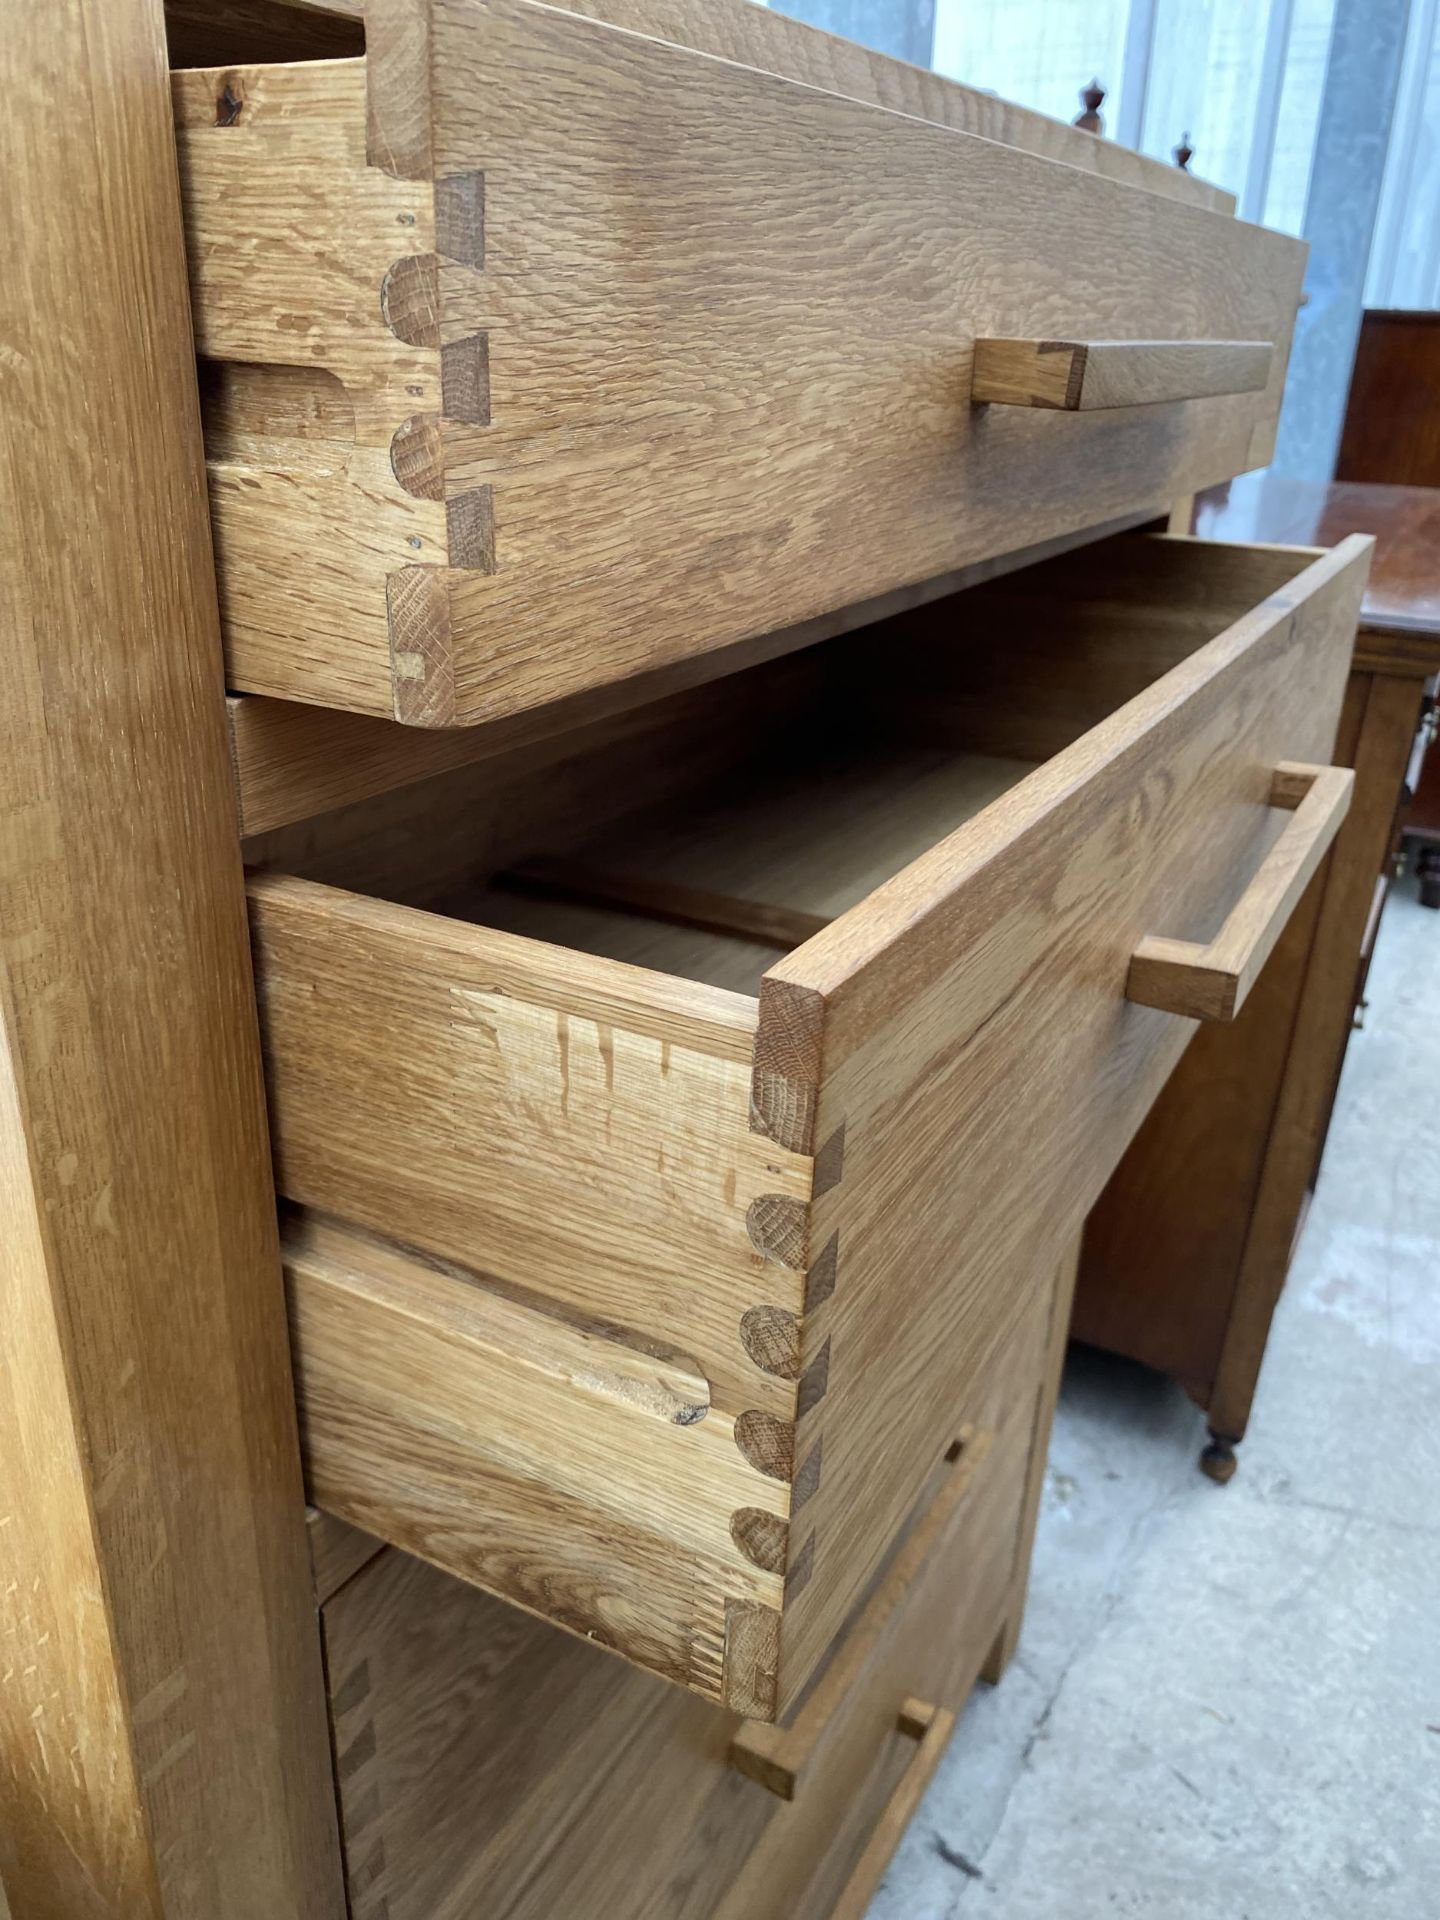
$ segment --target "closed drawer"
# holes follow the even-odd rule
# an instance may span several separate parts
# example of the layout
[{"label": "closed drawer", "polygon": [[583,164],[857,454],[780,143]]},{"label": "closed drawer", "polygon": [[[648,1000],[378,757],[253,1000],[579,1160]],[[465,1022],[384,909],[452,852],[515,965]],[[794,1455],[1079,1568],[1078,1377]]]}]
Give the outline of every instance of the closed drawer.
[{"label": "closed drawer", "polygon": [[925,1746],[923,1708],[938,1720],[940,1737],[970,1690],[1005,1608],[1033,1420],[1039,1319],[1032,1315],[997,1368],[988,1407],[1000,1424],[971,1420],[960,1457],[939,1467],[918,1517],[790,1726],[759,1726],[622,1663],[406,1556],[390,1551],[344,1586],[322,1612],[351,1911],[358,1920],[457,1920],[481,1911],[495,1920],[726,1920],[792,1920],[829,1914],[837,1891],[853,1873],[883,1813],[936,1753],[940,1738]]},{"label": "closed drawer", "polygon": [[1081,1223],[1196,1025],[1233,1008],[1338,819],[1345,790],[1286,815],[1282,763],[1324,761],[1333,740],[1369,543],[1358,539],[1326,555],[1134,536],[946,603],[822,655],[804,703],[718,784],[609,831],[588,857],[522,868],[466,901],[467,922],[272,873],[252,880],[252,914],[280,1191],[307,1210],[291,1227],[290,1267],[305,1445],[314,1499],[331,1511],[758,1719],[782,1715],[819,1664],[951,1437],[951,1425]]},{"label": "closed drawer", "polygon": [[442,727],[516,713],[1083,528],[1139,514],[1268,458],[1300,285],[1304,246],[1194,204],[727,60],[522,0],[429,0],[408,37],[375,32],[364,59],[178,72],[174,84],[198,348],[204,360],[213,513],[231,686]]}]

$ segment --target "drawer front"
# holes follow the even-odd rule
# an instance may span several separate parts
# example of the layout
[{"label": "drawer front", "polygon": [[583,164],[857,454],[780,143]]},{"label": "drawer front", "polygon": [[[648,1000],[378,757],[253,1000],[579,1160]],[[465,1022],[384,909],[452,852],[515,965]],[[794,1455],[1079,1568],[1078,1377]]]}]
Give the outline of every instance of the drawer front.
[{"label": "drawer front", "polygon": [[[892,693],[911,685],[926,724],[980,729],[981,749],[1044,764],[768,972],[754,997],[273,875],[252,882],[252,912],[280,1191],[307,1210],[287,1249],[307,1460],[315,1500],[344,1519],[555,1619],[752,1718],[781,1719],[815,1672],[913,1507],[964,1406],[980,1394],[1194,1029],[1193,1020],[1135,1001],[1135,955],[1249,920],[1258,884],[1284,856],[1309,816],[1269,807],[1281,762],[1324,759],[1333,735],[1368,549],[1363,541],[1324,557],[1159,540],[1124,543],[1109,555],[1072,659],[1058,609],[1076,583],[1068,560],[1013,589],[960,596],[928,662],[879,637]],[[1089,698],[1097,721],[1076,741],[1075,703]]]},{"label": "drawer front", "polygon": [[[1043,765],[988,809],[773,968],[761,983],[754,1108],[778,1143],[800,1153],[843,1137],[843,1175],[807,1210],[806,1247],[829,1250],[834,1284],[802,1328],[801,1365],[828,1353],[827,1394],[797,1420],[797,1453],[823,1462],[790,1547],[811,1563],[811,1578],[786,1609],[781,1681],[812,1668],[910,1501],[948,1403],[1002,1323],[1003,1305],[1035,1270],[1035,1248],[1069,1245],[1195,1029],[1194,1021],[1128,1000],[1133,956],[1147,936],[1210,936],[1252,885],[1281,818],[1268,805],[1281,762],[1327,760],[1335,735],[1371,543],[1356,539],[1322,557]],[[1273,573],[1274,552],[1160,541],[1118,573],[1114,595],[1155,564],[1210,578],[1217,598]],[[974,645],[951,649],[961,710],[985,704],[982,681],[998,682],[997,724],[1019,730],[1027,721],[1002,643]],[[1016,639],[1047,631],[1030,604]],[[1041,688],[1035,704],[1040,734],[1054,723]],[[924,682],[918,697],[943,706],[940,690]]]},{"label": "drawer front", "polygon": [[[482,1910],[494,1920],[543,1920],[562,1910],[582,1920],[790,1920],[825,1915],[918,1751],[899,1723],[907,1701],[958,1711],[998,1629],[1014,1557],[1034,1405],[1028,1391],[1038,1326],[1027,1327],[1006,1358],[1007,1392],[990,1397],[1002,1425],[972,1429],[968,1452],[938,1475],[927,1505],[791,1729],[759,1727],[620,1662],[405,1555],[387,1551],[331,1598],[322,1612],[351,1910],[358,1920],[460,1920]],[[754,1776],[789,1769],[786,1800]]]},{"label": "drawer front", "polygon": [[[198,344],[209,368],[210,477],[231,685],[441,727],[511,715],[1077,529],[1133,516],[1268,458],[1305,254],[1299,242],[1028,152],[524,0],[431,0],[428,59],[378,43],[364,61],[176,74],[175,87]],[[426,150],[369,165],[365,130],[406,96]],[[977,386],[977,339],[1002,349]]]}]

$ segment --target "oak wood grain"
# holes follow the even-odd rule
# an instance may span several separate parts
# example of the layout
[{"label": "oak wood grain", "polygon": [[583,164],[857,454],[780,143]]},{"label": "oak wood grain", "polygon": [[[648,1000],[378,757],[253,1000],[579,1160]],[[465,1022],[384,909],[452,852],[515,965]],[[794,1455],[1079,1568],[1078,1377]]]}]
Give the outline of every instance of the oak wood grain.
[{"label": "oak wood grain", "polygon": [[[829,1391],[797,1424],[797,1455],[822,1450],[823,1468],[794,1543],[814,1537],[814,1573],[784,1616],[782,1697],[813,1667],[933,1458],[945,1403],[1003,1325],[1019,1277],[1078,1235],[1084,1217],[1194,1030],[1187,1023],[1123,1002],[1133,944],[1157,916],[1194,914],[1196,932],[1216,926],[1241,890],[1266,831],[1267,765],[1318,753],[1335,728],[1369,544],[1358,539],[1314,561],[1270,597],[766,974],[761,986],[754,1097],[758,1123],[793,1150],[812,1153],[844,1127],[845,1177],[808,1208],[808,1245],[837,1247],[834,1289],[801,1328],[802,1367],[829,1341]],[[1030,1176],[1037,1162],[1050,1171],[1041,1189]]]},{"label": "oak wood grain", "polygon": [[16,211],[0,298],[4,644],[0,661],[0,1495],[6,1651],[0,1665],[0,1876],[15,1920],[137,1920],[185,1914],[232,1920],[338,1920],[343,1905],[238,851],[227,780],[219,644],[159,0],[80,0],[62,9],[18,8],[5,20],[0,164]]},{"label": "oak wood grain", "polygon": [[[903,748],[906,702],[853,706],[845,671],[787,712],[779,756],[763,746],[716,785],[603,828],[594,850],[651,888],[603,907],[482,892],[450,902],[482,926],[268,874],[251,883],[279,1180],[289,1196],[494,1281],[690,1356],[712,1392],[705,1421],[668,1436],[670,1499],[647,1504],[616,1469],[637,1528],[679,1530],[672,1494],[711,1420],[779,1490],[738,1532],[756,1565],[792,1577],[749,1612],[729,1612],[719,1653],[713,1613],[688,1683],[771,1719],[799,1696],[887,1552],[949,1439],[954,1410],[1054,1278],[1057,1263],[1193,1028],[1123,999],[1130,953],[1151,925],[1209,938],[1241,895],[1275,832],[1267,767],[1314,752],[1338,702],[1367,543],[1319,557],[1128,537],[1087,557],[1090,599],[1075,616],[1112,712],[1046,716],[1044,765],[974,757],[963,731],[990,725],[983,696],[948,703],[944,671],[964,654],[939,633],[874,636],[897,680],[922,690],[933,672],[942,724],[926,749]],[[323,1505],[493,1585],[519,1523],[466,1520],[474,1465],[426,1480],[423,1446],[385,1458],[385,1434],[413,1417],[417,1437],[437,1427],[406,1381],[445,1377],[435,1362],[406,1361],[363,1423],[371,1438],[356,1486],[316,1485]],[[685,885],[826,916],[827,927],[755,978],[754,943],[656,921],[653,899],[683,874]],[[998,629],[1039,668],[1071,648],[1060,599],[1039,589],[1033,625]],[[331,1475],[358,1458],[341,1391],[326,1408]],[[683,1607],[670,1597],[663,1656],[630,1632],[631,1650],[674,1673]],[[740,958],[759,999],[706,978],[716,952]],[[454,1429],[455,1457],[495,1439],[470,1411]],[[543,1488],[544,1431],[527,1441],[527,1481]],[[1040,1200],[1029,1172],[1037,1152],[1056,1173]],[[1189,590],[1194,600],[1176,627],[1155,617]],[[578,1582],[565,1575],[565,1618],[579,1625]],[[525,1568],[523,1597],[538,1605],[539,1569]],[[582,1497],[598,1513],[606,1490],[598,1474]]]},{"label": "oak wood grain", "polygon": [[1043,1331],[1033,1319],[1007,1347],[972,1405],[956,1410],[970,1429],[992,1422],[995,1437],[959,1499],[948,1464],[804,1707],[806,1767],[793,1804],[787,1804],[730,1765],[731,1750],[774,1734],[397,1552],[386,1552],[325,1607],[324,1622],[352,1903],[357,1920],[463,1920],[481,1903],[496,1920],[545,1920],[558,1911],[641,1920],[820,1920],[859,1859],[913,1749],[900,1724],[915,1696],[959,1710],[1006,1601],[1028,1453],[1033,1390]]},{"label": "oak wood grain", "polygon": [[[518,714],[1036,542],[1143,509],[1265,458],[1272,437],[1303,252],[1295,242],[1034,154],[527,0],[435,0],[416,83],[429,158],[382,172],[365,144],[366,104],[411,94],[386,82],[389,40],[361,61],[180,73],[175,85],[201,353],[221,363],[307,369],[290,435],[277,435],[271,382],[244,382],[212,447],[211,480],[230,673],[235,688],[448,728]],[[1277,351],[1267,390],[1166,410],[1090,414],[1063,429],[1022,408],[981,417],[969,405],[973,338],[1076,328],[1097,336],[1190,333],[1268,341]],[[344,397],[347,425],[316,437],[315,416],[334,417],[327,381]],[[248,435],[236,415],[248,390],[255,417]]]},{"label": "oak wood grain", "polygon": [[900,1729],[916,1741],[916,1748],[895,1791],[870,1836],[864,1850],[837,1902],[830,1910],[831,1920],[863,1920],[894,1854],[943,1758],[956,1726],[956,1714],[927,1702],[907,1700],[901,1708]]},{"label": "oak wood grain", "polygon": [[[720,1694],[727,1611],[732,1602],[778,1609],[784,1577],[779,1558],[754,1546],[762,1534],[783,1542],[788,1504],[784,1485],[746,1456],[737,1439],[737,1421],[711,1402],[711,1388],[692,1356],[617,1325],[604,1323],[326,1220],[301,1217],[291,1222],[285,1248],[307,1473],[313,1497],[328,1510],[697,1691]],[[756,1329],[762,1308],[749,1310],[752,1342],[782,1363],[786,1328],[778,1316]]]},{"label": "oak wood grain", "polygon": [[233,762],[243,835],[254,836],[430,778],[445,770],[516,749],[661,700],[893,616],[913,606],[941,598],[1154,516],[1145,513],[1071,532],[783,629],[499,722],[464,729],[419,729],[364,715],[257,696],[231,696],[228,704]]}]

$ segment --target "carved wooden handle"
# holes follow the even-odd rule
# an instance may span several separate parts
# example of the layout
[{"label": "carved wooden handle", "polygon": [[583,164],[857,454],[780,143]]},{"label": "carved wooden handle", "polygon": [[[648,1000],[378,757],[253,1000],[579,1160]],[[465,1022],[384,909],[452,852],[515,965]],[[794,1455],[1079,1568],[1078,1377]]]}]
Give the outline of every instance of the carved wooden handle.
[{"label": "carved wooden handle", "polygon": [[1152,936],[1144,937],[1130,961],[1125,997],[1133,1002],[1197,1020],[1229,1021],[1235,1018],[1305,888],[1331,844],[1349,808],[1355,778],[1351,769],[1282,763],[1273,774],[1270,805],[1293,810],[1293,817],[1272,847],[1215,939],[1206,945]]},{"label": "carved wooden handle", "polygon": [[1111,409],[1262,391],[1269,382],[1273,348],[1265,341],[1076,341],[985,338],[975,341],[971,396],[973,402],[1066,410]]}]

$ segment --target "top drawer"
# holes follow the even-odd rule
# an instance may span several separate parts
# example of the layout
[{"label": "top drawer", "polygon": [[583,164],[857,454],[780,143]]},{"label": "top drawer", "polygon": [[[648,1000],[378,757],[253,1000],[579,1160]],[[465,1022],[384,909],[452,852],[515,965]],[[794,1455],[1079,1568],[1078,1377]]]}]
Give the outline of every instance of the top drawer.
[{"label": "top drawer", "polygon": [[[416,0],[414,37],[373,34],[364,59],[176,73],[174,86],[231,685],[431,725],[465,725],[534,707],[1084,527],[1126,518],[1269,457],[1305,249],[1217,213],[982,138],[525,0]],[[1102,356],[1041,352],[1057,343],[1113,343]],[[1005,342],[983,367],[976,340]]]}]

